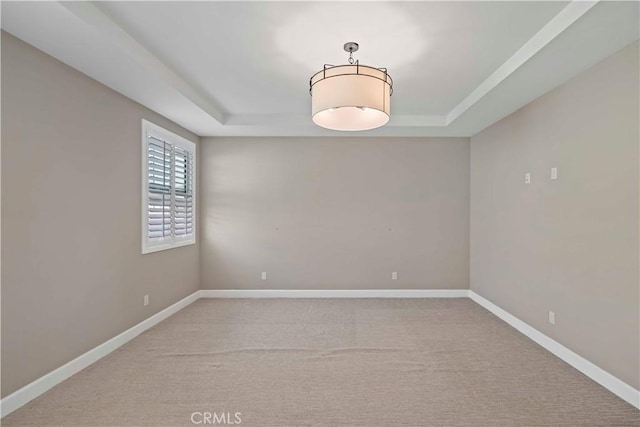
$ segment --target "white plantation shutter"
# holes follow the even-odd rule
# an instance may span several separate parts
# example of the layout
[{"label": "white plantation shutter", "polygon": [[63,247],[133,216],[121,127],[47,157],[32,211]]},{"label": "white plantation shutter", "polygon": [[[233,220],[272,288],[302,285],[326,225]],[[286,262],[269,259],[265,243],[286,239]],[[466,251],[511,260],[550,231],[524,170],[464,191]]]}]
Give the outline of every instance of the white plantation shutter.
[{"label": "white plantation shutter", "polygon": [[171,212],[171,184],[172,178],[171,157],[172,145],[148,135],[147,163],[148,183],[147,202],[148,200],[147,231],[147,235],[149,239],[170,237],[172,217]]},{"label": "white plantation shutter", "polygon": [[193,233],[193,196],[192,192],[193,182],[193,157],[191,153],[179,147],[174,147],[174,170],[175,194],[174,205],[175,209],[174,224],[174,231],[176,235],[188,235]]},{"label": "white plantation shutter", "polygon": [[147,253],[179,246],[195,243],[195,144],[143,120],[143,253]]}]

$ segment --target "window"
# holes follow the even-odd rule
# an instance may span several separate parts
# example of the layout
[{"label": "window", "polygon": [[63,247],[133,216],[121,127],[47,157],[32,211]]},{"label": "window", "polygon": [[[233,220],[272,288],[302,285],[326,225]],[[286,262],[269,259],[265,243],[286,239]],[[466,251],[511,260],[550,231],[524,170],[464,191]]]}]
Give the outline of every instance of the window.
[{"label": "window", "polygon": [[143,119],[142,124],[142,207],[142,254],[191,244],[195,244],[195,196],[196,192],[195,165],[196,148],[194,143]]}]

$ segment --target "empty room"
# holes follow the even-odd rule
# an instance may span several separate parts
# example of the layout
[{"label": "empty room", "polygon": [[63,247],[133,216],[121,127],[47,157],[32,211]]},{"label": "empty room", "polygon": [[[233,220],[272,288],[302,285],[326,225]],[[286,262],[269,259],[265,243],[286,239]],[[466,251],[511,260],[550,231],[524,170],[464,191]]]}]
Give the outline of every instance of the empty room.
[{"label": "empty room", "polygon": [[1,1],[1,271],[1,425],[6,426],[481,426],[640,426],[640,1]]}]

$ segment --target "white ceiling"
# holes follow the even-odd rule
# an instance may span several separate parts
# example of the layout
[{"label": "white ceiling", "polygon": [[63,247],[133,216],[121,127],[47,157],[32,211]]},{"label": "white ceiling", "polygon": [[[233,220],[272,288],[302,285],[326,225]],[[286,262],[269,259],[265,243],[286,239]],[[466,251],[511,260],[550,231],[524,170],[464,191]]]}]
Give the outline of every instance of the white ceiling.
[{"label": "white ceiling", "polygon": [[364,64],[387,68],[394,81],[391,122],[385,127],[357,135],[386,136],[472,135],[639,38],[638,2],[399,2],[2,2],[2,28],[110,87],[203,136],[228,135],[336,135],[311,123],[308,78],[326,63],[337,64],[347,62],[342,43],[357,40],[361,49],[355,56]]}]

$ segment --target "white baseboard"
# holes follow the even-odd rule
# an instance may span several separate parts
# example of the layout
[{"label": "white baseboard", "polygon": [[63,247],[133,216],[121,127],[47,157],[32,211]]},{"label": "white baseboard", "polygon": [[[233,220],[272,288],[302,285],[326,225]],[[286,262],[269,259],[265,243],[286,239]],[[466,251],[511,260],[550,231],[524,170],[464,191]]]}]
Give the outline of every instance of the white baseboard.
[{"label": "white baseboard", "polygon": [[53,371],[28,384],[0,401],[0,418],[9,414],[68,378],[102,358],[143,332],[200,298],[445,298],[468,297],[468,289],[460,290],[314,290],[199,290],[104,343],[92,349]]},{"label": "white baseboard", "polygon": [[1,400],[0,405],[0,415],[4,417],[73,375],[107,355],[135,337],[200,298],[457,298],[468,297],[494,314],[537,343],[629,403],[640,409],[640,392],[622,381],[543,334],[474,292],[466,289],[446,290],[419,290],[405,289],[403,290],[199,290],[158,313],[29,384]]},{"label": "white baseboard", "polygon": [[81,355],[53,371],[28,384],[0,401],[0,418],[9,414],[68,378],[102,358],[143,332],[200,298],[447,298],[468,297],[468,290],[464,289],[456,290],[413,290],[406,290],[199,290],[102,344]]},{"label": "white baseboard", "polygon": [[140,334],[195,301],[199,298],[199,290],[192,294],[107,341],[90,350],[51,372],[30,383],[1,400],[0,405],[1,418],[5,416],[19,408],[68,378],[112,352]]},{"label": "white baseboard", "polygon": [[203,298],[457,298],[468,297],[469,289],[445,289],[441,290],[433,289],[401,289],[397,290],[383,289],[359,290],[268,290],[264,289],[256,290],[245,290],[226,289],[222,290],[200,290],[200,297]]},{"label": "white baseboard", "polygon": [[640,409],[640,391],[627,384],[559,343],[486,299],[474,292],[470,290],[469,297],[474,301],[504,321],[523,334],[587,376],[630,404]]}]

